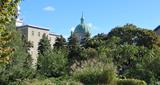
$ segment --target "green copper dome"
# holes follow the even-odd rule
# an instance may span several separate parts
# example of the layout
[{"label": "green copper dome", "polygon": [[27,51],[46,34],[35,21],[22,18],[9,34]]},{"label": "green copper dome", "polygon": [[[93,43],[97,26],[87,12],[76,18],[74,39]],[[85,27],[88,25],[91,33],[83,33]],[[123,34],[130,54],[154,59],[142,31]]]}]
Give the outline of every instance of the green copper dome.
[{"label": "green copper dome", "polygon": [[84,33],[89,32],[90,27],[86,24],[84,22],[84,18],[82,13],[81,22],[79,25],[77,25],[74,31],[74,33]]}]

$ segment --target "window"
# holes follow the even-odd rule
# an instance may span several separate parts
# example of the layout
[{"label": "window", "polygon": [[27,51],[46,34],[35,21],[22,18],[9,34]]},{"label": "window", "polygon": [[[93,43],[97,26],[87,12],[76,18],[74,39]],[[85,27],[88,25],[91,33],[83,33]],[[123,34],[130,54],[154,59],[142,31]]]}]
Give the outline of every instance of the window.
[{"label": "window", "polygon": [[32,46],[34,49],[34,43],[35,42],[31,41]]},{"label": "window", "polygon": [[32,36],[34,36],[34,31],[32,31]]},{"label": "window", "polygon": [[38,32],[38,36],[40,37],[40,32]]}]

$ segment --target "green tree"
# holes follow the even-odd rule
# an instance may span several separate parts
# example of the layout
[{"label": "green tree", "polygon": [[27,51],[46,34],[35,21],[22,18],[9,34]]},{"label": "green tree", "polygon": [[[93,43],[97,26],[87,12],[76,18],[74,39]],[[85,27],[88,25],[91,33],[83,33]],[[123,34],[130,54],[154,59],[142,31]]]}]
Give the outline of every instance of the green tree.
[{"label": "green tree", "polygon": [[[106,44],[105,44],[108,49],[106,51],[106,55],[112,59],[115,65],[117,65],[117,68],[120,76],[121,78],[121,75],[126,77],[129,78],[134,78],[144,80],[149,84],[151,84],[155,85],[155,82],[159,80],[159,76],[155,76],[160,74],[157,71],[159,59],[158,58],[160,52],[159,51],[159,39],[160,39],[153,31],[136,27],[137,26],[130,24],[128,24],[122,27],[117,27],[110,32],[107,37]],[[156,69],[154,69],[156,64]]]},{"label": "green tree", "polygon": [[49,77],[59,77],[66,74],[67,70],[67,51],[63,49],[59,50],[61,49],[58,50],[54,49],[51,51],[51,50],[44,53],[44,55],[40,55],[38,59],[38,64],[39,68],[38,70],[41,74],[46,76]]},{"label": "green tree", "polygon": [[84,40],[83,38],[80,44],[85,45],[85,44],[90,38],[90,33],[88,31],[86,34],[85,32]]},{"label": "green tree", "polygon": [[153,48],[155,46],[160,46],[160,38],[157,38],[159,37],[155,34],[156,33],[150,30],[139,28],[136,26],[131,24],[127,24],[122,27],[117,27],[111,30],[113,31],[109,32],[108,36],[106,37],[109,39],[114,36],[119,37],[121,39],[120,44],[122,45],[127,43],[128,44],[134,44],[138,46],[143,46],[149,48]]},{"label": "green tree", "polygon": [[12,53],[13,49],[14,48],[10,48],[8,45],[8,44],[10,41],[12,37],[12,33],[8,31],[7,32],[6,26],[11,23],[12,19],[15,19],[16,14],[16,10],[17,4],[18,4],[20,0],[0,0],[0,63],[8,63],[10,59],[10,54]]},{"label": "green tree", "polygon": [[98,47],[103,46],[105,45],[106,35],[102,33],[100,34],[95,35],[93,38],[90,39],[89,37],[87,40],[84,44],[83,47],[88,48],[93,48],[97,49]]},{"label": "green tree", "polygon": [[79,46],[79,42],[78,39],[75,34],[71,32],[71,35],[68,39],[69,43],[68,41],[68,47],[70,48],[74,48],[78,46]]},{"label": "green tree", "polygon": [[60,49],[61,48],[65,48],[66,44],[66,42],[65,38],[61,35],[62,36],[58,37],[57,38],[54,45],[53,44],[54,48]]},{"label": "green tree", "polygon": [[80,51],[80,45],[77,38],[74,34],[70,34],[72,35],[68,38],[69,43],[68,41],[68,48],[69,52],[68,57],[69,62],[71,62],[79,59],[80,55],[79,53]]},{"label": "green tree", "polygon": [[11,82],[13,82],[17,80],[17,79],[21,80],[29,78],[33,78],[34,72],[33,74],[34,70],[31,68],[32,60],[32,59],[28,52],[28,48],[30,48],[24,44],[28,42],[24,42],[23,38],[22,40],[22,36],[20,32],[20,31],[17,30],[15,25],[14,22],[12,23],[8,26],[7,25],[7,30],[8,30],[13,33],[12,38],[8,46],[11,46],[9,47],[14,48],[14,51],[10,57],[10,59],[11,59],[9,63],[3,67],[4,68],[0,70],[0,84],[4,85],[8,85]]},{"label": "green tree", "polygon": [[50,42],[47,35],[43,34],[42,38],[39,43],[38,50],[38,54],[42,54],[42,56],[45,52],[46,51],[51,50],[51,47]]},{"label": "green tree", "polygon": [[41,69],[41,65],[40,67],[41,63],[40,65],[39,63],[44,60],[41,60],[41,56],[44,56],[46,52],[51,51],[51,47],[50,42],[47,35],[43,34],[42,38],[39,43],[38,50],[39,57],[38,55],[38,59],[37,63],[38,61],[37,66],[37,70],[40,70]]}]

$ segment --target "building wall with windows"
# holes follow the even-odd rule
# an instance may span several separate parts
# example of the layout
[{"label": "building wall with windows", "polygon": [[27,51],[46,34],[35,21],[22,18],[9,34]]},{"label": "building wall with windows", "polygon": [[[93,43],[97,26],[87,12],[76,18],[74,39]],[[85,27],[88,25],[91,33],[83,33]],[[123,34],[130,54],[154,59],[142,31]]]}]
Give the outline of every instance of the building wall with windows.
[{"label": "building wall with windows", "polygon": [[49,31],[49,29],[39,27],[30,25],[24,25],[17,28],[20,29],[22,33],[28,41],[32,43],[33,47],[32,48],[31,47],[29,51],[32,57],[33,61],[33,65],[35,66],[37,62],[38,52],[38,45],[41,38],[42,40],[42,35],[45,34],[47,35],[49,40],[50,40],[51,46],[52,47],[53,47],[53,43],[54,45],[56,38],[59,36],[52,33],[52,35]]}]

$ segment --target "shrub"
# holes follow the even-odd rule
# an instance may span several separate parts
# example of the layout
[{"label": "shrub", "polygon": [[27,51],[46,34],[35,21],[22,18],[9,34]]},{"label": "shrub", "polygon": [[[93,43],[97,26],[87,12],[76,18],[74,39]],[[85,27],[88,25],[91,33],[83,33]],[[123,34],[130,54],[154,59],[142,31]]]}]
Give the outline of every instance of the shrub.
[{"label": "shrub", "polygon": [[44,54],[44,55],[39,56],[38,61],[37,68],[38,72],[41,72],[39,73],[48,77],[58,77],[64,75],[66,75],[67,70],[66,72],[67,65],[66,67],[67,63],[67,58],[66,54],[67,55],[65,50],[52,50],[54,51],[49,51],[45,53]]},{"label": "shrub", "polygon": [[131,79],[120,79],[117,81],[117,85],[147,85],[146,82],[142,81],[143,80]]},{"label": "shrub", "polygon": [[98,62],[98,63],[96,62],[92,63],[94,62],[89,62],[88,64],[88,62],[83,66],[82,67],[84,68],[80,68],[78,69],[74,72],[73,73],[73,78],[83,83],[84,84],[90,85],[105,84],[109,84],[113,83],[114,79],[115,79],[116,75],[115,67],[111,64],[105,64]]},{"label": "shrub", "polygon": [[67,80],[56,78],[47,78],[49,79],[44,79],[40,80],[38,79],[26,80],[14,82],[13,82],[8,85],[83,85],[79,82],[78,82],[71,80]]}]

